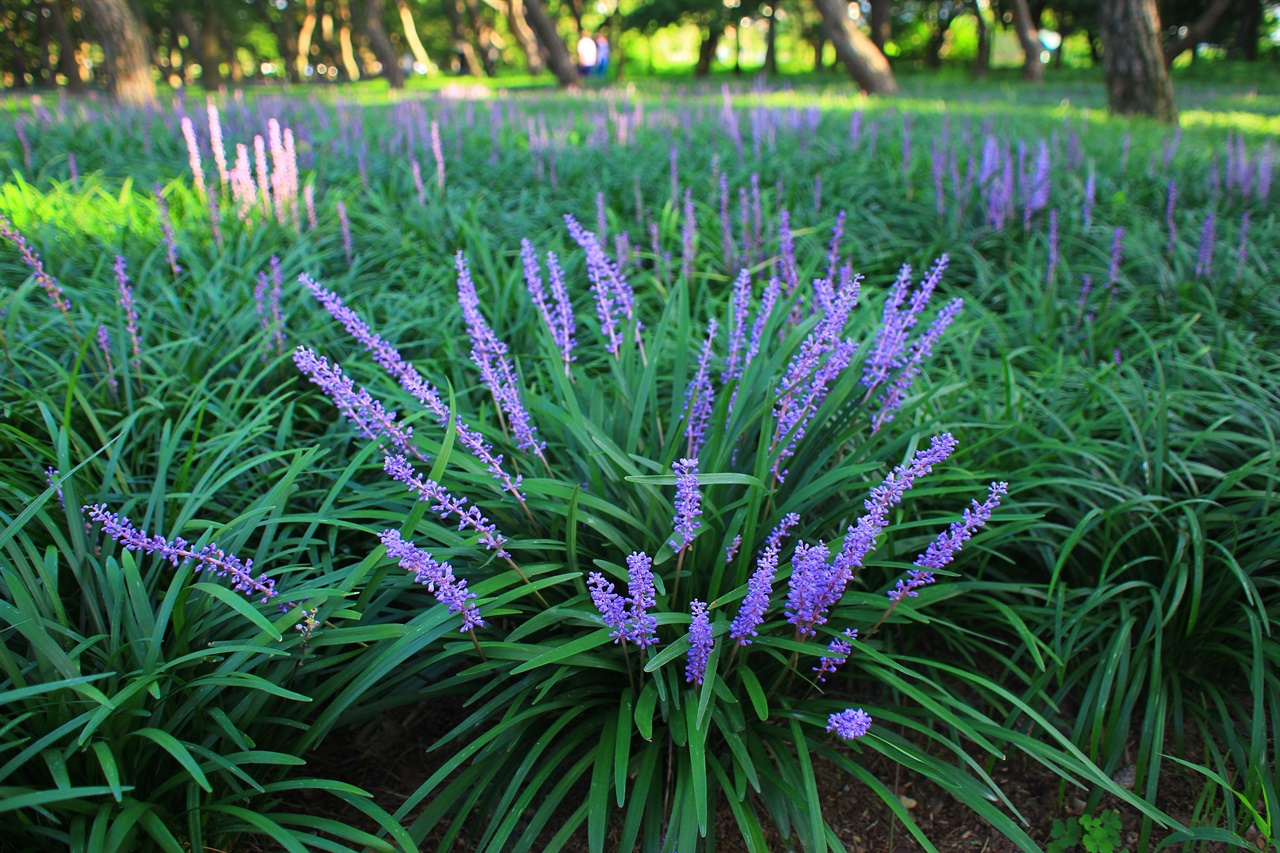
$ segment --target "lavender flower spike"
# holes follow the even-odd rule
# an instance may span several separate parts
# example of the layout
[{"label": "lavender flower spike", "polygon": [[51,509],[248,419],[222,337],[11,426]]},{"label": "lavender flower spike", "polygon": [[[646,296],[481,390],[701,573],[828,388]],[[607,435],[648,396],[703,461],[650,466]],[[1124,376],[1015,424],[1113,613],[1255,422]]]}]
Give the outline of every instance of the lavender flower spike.
[{"label": "lavender flower spike", "polygon": [[838,667],[845,662],[852,649],[851,642],[857,639],[857,629],[849,628],[830,642],[828,646],[828,655],[821,658],[819,666],[812,668],[817,672],[816,681],[820,683],[825,682],[825,675],[834,673]]},{"label": "lavender flower spike", "polygon": [[843,739],[849,740],[865,736],[872,725],[872,718],[861,709],[847,709],[841,712],[830,715],[826,731],[835,733]]},{"label": "lavender flower spike", "polygon": [[123,256],[116,256],[114,268],[119,294],[119,302],[126,315],[126,324],[131,343],[132,359],[131,364],[135,369],[141,367],[141,355],[137,324],[139,319],[128,274],[125,260]]},{"label": "lavender flower spike", "polygon": [[412,428],[396,422],[396,413],[387,411],[363,386],[357,390],[352,380],[344,374],[338,365],[333,365],[308,348],[299,346],[293,356],[296,365],[330,397],[342,415],[355,424],[363,437],[376,440],[384,438],[403,452],[424,458],[412,443]]},{"label": "lavender flower spike", "polygon": [[625,610],[625,599],[615,592],[614,584],[606,580],[600,572],[591,572],[588,578],[588,584],[592,600],[607,626],[613,629],[610,636],[616,643],[625,639],[624,628],[626,619]]},{"label": "lavender flower spike", "polygon": [[699,461],[695,458],[685,458],[671,464],[677,478],[676,482],[675,515],[673,522],[674,531],[669,543],[672,548],[684,549],[692,542],[701,523],[697,519],[701,515],[698,473],[697,466]]},{"label": "lavender flower spike", "polygon": [[497,531],[496,525],[490,522],[475,505],[467,506],[467,498],[455,498],[443,486],[431,479],[420,477],[404,456],[387,456],[384,460],[384,469],[387,474],[405,485],[418,496],[418,500],[424,502],[435,501],[431,507],[443,519],[452,514],[458,518],[458,530],[470,528],[479,534],[481,543],[489,550],[494,550],[498,557],[509,558],[509,553],[505,550],[506,538]]},{"label": "lavender flower spike", "polygon": [[993,511],[1001,503],[1001,497],[1008,494],[1008,482],[993,482],[989,488],[987,500],[980,504],[976,500],[972,502],[971,508],[965,510],[961,521],[953,523],[947,532],[939,536],[917,560],[916,565],[926,569],[939,569],[945,566],[971,537],[974,532],[982,527],[991,517]]},{"label": "lavender flower spike", "polygon": [[686,672],[686,681],[703,685],[709,656],[714,647],[711,626],[705,603],[695,599],[691,603],[692,620],[689,632],[690,648],[687,659]]},{"label": "lavender flower spike", "polygon": [[753,641],[749,638],[759,635],[757,629],[762,622],[769,606],[772,589],[778,566],[779,550],[776,544],[770,543],[758,559],[757,566],[748,583],[748,592],[742,603],[738,614],[730,626],[730,638],[737,641],[739,645],[748,645]]},{"label": "lavender flower spike", "polygon": [[709,422],[715,398],[715,393],[709,374],[709,363],[713,344],[718,328],[718,321],[712,317],[708,324],[707,335],[701,353],[697,372],[687,387],[685,394],[685,407],[687,452],[695,458],[700,452],[706,440],[705,431]]},{"label": "lavender flower spike", "polygon": [[629,594],[624,637],[642,648],[658,642],[656,631],[658,619],[647,612],[656,605],[656,591],[652,568],[652,559],[642,552],[635,552],[627,557],[629,576],[628,590]]},{"label": "lavender flower spike", "polygon": [[447,604],[450,613],[461,613],[463,617],[462,633],[485,625],[478,610],[471,600],[476,598],[476,594],[467,589],[467,581],[456,578],[450,563],[437,561],[431,554],[416,547],[413,542],[404,540],[397,530],[385,530],[380,536],[389,556],[397,560],[400,567],[415,573],[415,582],[425,585],[435,596],[440,603]]},{"label": "lavender flower spike", "polygon": [[126,550],[158,553],[176,567],[195,561],[195,571],[213,571],[219,578],[231,574],[234,589],[251,597],[262,595],[261,602],[266,603],[277,595],[274,582],[264,574],[256,578],[251,575],[252,560],[243,561],[219,548],[212,542],[198,551],[193,550],[185,539],[178,537],[168,540],[160,534],[150,536],[134,527],[128,518],[107,511],[106,503],[82,507],[91,519],[102,524],[105,533],[122,544]]}]

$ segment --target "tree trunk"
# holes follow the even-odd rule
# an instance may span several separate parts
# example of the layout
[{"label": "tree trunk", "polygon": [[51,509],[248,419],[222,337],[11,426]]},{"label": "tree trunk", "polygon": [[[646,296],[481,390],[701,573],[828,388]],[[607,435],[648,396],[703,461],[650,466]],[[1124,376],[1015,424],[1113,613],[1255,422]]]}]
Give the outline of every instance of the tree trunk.
[{"label": "tree trunk", "polygon": [[46,4],[50,10],[52,24],[59,47],[59,55],[57,71],[66,77],[68,90],[77,93],[84,91],[84,83],[76,57],[76,46],[72,38],[60,0],[46,0]]},{"label": "tree trunk", "polygon": [[482,67],[474,46],[468,38],[464,24],[461,9],[461,0],[443,0],[444,9],[449,22],[454,54],[459,64],[458,73],[467,76],[473,76],[481,73]]},{"label": "tree trunk", "polygon": [[977,36],[977,45],[974,63],[972,70],[975,77],[983,78],[988,74],[990,67],[990,57],[991,49],[989,32],[985,18],[979,5],[975,0],[970,0],[970,8],[975,17]]},{"label": "tree trunk", "polygon": [[835,48],[837,57],[857,84],[869,93],[891,95],[897,93],[897,84],[885,55],[857,28],[849,24],[846,0],[813,0],[822,16],[824,32]]},{"label": "tree trunk", "polygon": [[405,82],[404,74],[400,66],[398,57],[383,24],[383,0],[365,0],[365,26],[370,46],[382,67],[382,72],[391,89],[403,89]]},{"label": "tree trunk", "polygon": [[764,60],[763,71],[766,75],[776,76],[777,70],[776,32],[777,28],[776,8],[770,7],[770,13],[767,17],[766,44],[766,51]]},{"label": "tree trunk", "polygon": [[1103,48],[1103,60],[1110,111],[1120,114],[1146,114],[1165,122],[1175,122],[1176,116],[1172,84],[1159,44],[1160,23],[1155,0],[1102,0],[1099,12],[1099,22]]},{"label": "tree trunk", "polygon": [[941,50],[945,43],[947,33],[952,22],[951,16],[941,17],[941,10],[940,16],[931,34],[926,47],[925,63],[929,68],[937,69],[941,67]]},{"label": "tree trunk", "polygon": [[151,74],[145,32],[126,0],[81,0],[81,6],[95,26],[109,67],[110,91],[117,100],[128,105],[143,105],[155,103],[156,98],[155,84]]},{"label": "tree trunk", "polygon": [[819,28],[818,33],[810,42],[814,50],[814,54],[813,73],[822,73],[825,69],[823,55],[826,44],[826,39]]},{"label": "tree trunk", "polygon": [[297,35],[294,28],[294,20],[290,10],[285,10],[278,20],[271,20],[271,28],[276,38],[278,52],[290,83],[299,83],[301,79],[296,60],[298,52],[298,44]]},{"label": "tree trunk", "polygon": [[885,46],[891,37],[891,0],[870,0],[871,11],[870,18],[870,39],[883,54]]},{"label": "tree trunk", "polygon": [[221,52],[218,36],[218,7],[216,3],[205,3],[203,17],[200,24],[199,31],[201,74],[201,87],[208,91],[217,91],[223,83],[220,66]]},{"label": "tree trunk", "polygon": [[1011,0],[1014,27],[1021,47],[1024,53],[1023,79],[1028,81],[1038,83],[1043,81],[1044,70],[1040,58],[1042,48],[1027,0]]},{"label": "tree trunk", "polygon": [[1245,5],[1233,45],[1234,50],[1245,60],[1251,62],[1258,60],[1259,30],[1262,19],[1262,5],[1261,0],[1245,0]]},{"label": "tree trunk", "polygon": [[545,71],[545,65],[537,38],[526,20],[523,0],[507,0],[506,7],[506,14],[509,28],[526,58],[526,69],[530,75],[539,75]]},{"label": "tree trunk", "polygon": [[537,38],[548,66],[561,86],[567,87],[578,84],[578,71],[575,61],[557,30],[554,21],[547,10],[543,0],[523,0],[526,19]]},{"label": "tree trunk", "polygon": [[397,7],[405,37],[416,64],[421,65],[428,73],[432,73],[435,68],[421,41],[411,9],[407,0],[397,0]]},{"label": "tree trunk", "polygon": [[[1164,46],[1163,51],[1164,60],[1166,65],[1171,65],[1176,58],[1188,49],[1192,49],[1207,37],[1208,33],[1214,28],[1227,10],[1231,7],[1235,0],[1216,0],[1189,26],[1185,34],[1175,41]],[[1106,40],[1104,36],[1104,45]]]},{"label": "tree trunk", "polygon": [[1064,66],[1065,44],[1067,40],[1076,30],[1074,22],[1069,19],[1064,19],[1059,26],[1060,34],[1062,41],[1056,51],[1055,49],[1053,61],[1054,67],[1059,69]]},{"label": "tree trunk", "polygon": [[360,67],[355,55],[352,37],[352,23],[349,0],[338,0],[336,7],[336,15],[338,23],[338,38],[342,63],[347,79],[354,82],[359,80],[361,76]]},{"label": "tree trunk", "polygon": [[230,33],[219,21],[218,34],[223,54],[227,60],[229,75],[233,84],[240,84],[243,79],[243,69],[238,56],[235,44],[231,41]]},{"label": "tree trunk", "polygon": [[307,69],[310,64],[310,54],[313,36],[317,25],[317,16],[315,0],[305,0],[305,12],[303,22],[298,36],[297,55],[295,65],[299,78],[305,79]]},{"label": "tree trunk", "polygon": [[487,77],[493,77],[496,73],[496,65],[494,41],[492,30],[475,0],[461,0],[465,7],[468,19],[475,41],[484,72]]},{"label": "tree trunk", "polygon": [[711,65],[715,57],[719,41],[722,35],[722,30],[718,24],[712,24],[709,30],[705,33],[699,48],[699,54],[694,73],[694,77],[707,77],[710,72]]}]

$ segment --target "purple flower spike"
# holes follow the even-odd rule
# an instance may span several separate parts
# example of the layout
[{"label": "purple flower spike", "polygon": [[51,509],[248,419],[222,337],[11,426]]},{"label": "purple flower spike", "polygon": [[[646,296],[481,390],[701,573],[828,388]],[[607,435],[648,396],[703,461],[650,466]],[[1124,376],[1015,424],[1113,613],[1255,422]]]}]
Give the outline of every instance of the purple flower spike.
[{"label": "purple flower spike", "polygon": [[[917,558],[914,564],[924,570],[915,574],[930,576],[916,585],[921,586],[933,581],[930,571],[940,569],[952,561],[955,555],[977,530],[984,526],[1000,503],[1002,496],[1007,495],[1008,484],[1004,482],[994,482],[990,485],[987,500],[980,504],[976,500],[972,501],[971,508],[965,510],[961,521],[955,522],[929,546],[925,552]],[[896,600],[893,590],[889,592],[890,598]],[[898,581],[899,588],[903,586],[903,581]]]},{"label": "purple flower spike", "polygon": [[112,345],[108,331],[105,325],[99,325],[96,337],[97,343],[106,363],[107,383],[113,392],[118,392],[119,384],[114,375],[115,369],[111,354]]},{"label": "purple flower spike", "polygon": [[647,612],[656,605],[656,591],[652,568],[652,559],[642,552],[635,552],[627,557],[629,579],[628,586],[629,593],[625,627],[625,638],[642,648],[658,642],[656,631],[658,619]]},{"label": "purple flower spike", "polygon": [[130,339],[132,356],[131,364],[135,369],[141,366],[141,355],[138,331],[138,316],[124,256],[117,256],[114,266],[119,295],[119,302],[125,314],[127,328]]},{"label": "purple flower spike", "polygon": [[625,610],[626,601],[622,596],[616,593],[614,584],[606,580],[600,572],[591,572],[588,578],[588,584],[593,603],[607,626],[613,629],[610,635],[616,643],[624,639],[624,627],[626,619]]},{"label": "purple flower spike", "polygon": [[355,424],[363,437],[376,440],[385,438],[400,451],[424,458],[411,442],[412,428],[396,422],[396,414],[387,410],[363,387],[357,389],[351,379],[344,374],[337,364],[332,365],[307,347],[297,347],[293,358],[300,370],[329,396],[342,415]]},{"label": "purple flower spike", "polygon": [[672,548],[686,548],[692,542],[701,524],[697,517],[701,515],[698,473],[697,466],[699,461],[695,458],[685,458],[671,464],[677,476],[675,506],[676,512],[673,522],[674,532],[669,542]]},{"label": "purple flower spike", "polygon": [[875,547],[875,539],[887,524],[889,511],[900,502],[916,480],[930,473],[933,466],[944,462],[956,448],[957,442],[951,434],[945,433],[931,439],[930,447],[916,453],[909,465],[897,466],[878,487],[872,490],[864,504],[867,514],[858,519],[856,524],[848,528],[841,552],[835,558],[834,567],[845,584],[863,564],[864,559]]},{"label": "purple flower spike", "polygon": [[466,581],[456,577],[450,564],[437,561],[431,554],[416,547],[413,542],[404,540],[397,530],[385,530],[379,537],[387,549],[388,556],[398,561],[399,566],[415,573],[415,582],[425,585],[435,596],[440,603],[447,604],[450,613],[461,613],[463,617],[462,633],[485,625],[478,610],[471,600],[476,598],[476,594],[468,590]]},{"label": "purple flower spike", "polygon": [[695,599],[691,603],[692,619],[689,634],[691,646],[687,657],[686,674],[686,681],[703,685],[709,656],[714,646],[710,621],[707,612],[707,604]]},{"label": "purple flower spike", "polygon": [[750,273],[744,269],[740,273],[733,286],[732,319],[726,364],[721,376],[721,381],[724,385],[742,375],[742,359],[746,344],[746,330],[752,292]]},{"label": "purple flower spike", "polygon": [[0,213],[0,235],[13,242],[21,253],[24,261],[32,271],[33,278],[49,296],[54,305],[65,315],[71,306],[56,279],[45,271],[42,260],[8,218]]},{"label": "purple flower spike", "polygon": [[389,476],[407,486],[423,502],[434,502],[431,508],[442,520],[453,514],[458,518],[458,530],[471,529],[479,534],[480,542],[489,550],[494,550],[499,558],[508,558],[509,554],[505,549],[506,539],[475,505],[467,506],[467,498],[455,498],[443,486],[431,479],[421,477],[404,456],[387,456],[384,460],[384,469]]},{"label": "purple flower spike", "polygon": [[835,733],[843,739],[849,740],[865,736],[872,725],[872,718],[861,709],[847,709],[841,712],[830,715],[826,731]]},{"label": "purple flower spike", "polygon": [[715,393],[709,373],[709,363],[713,344],[718,328],[718,321],[712,317],[708,324],[707,334],[700,357],[698,370],[686,389],[684,416],[686,420],[685,434],[687,441],[687,452],[694,457],[698,456],[706,440],[705,432],[715,400]]},{"label": "purple flower spike", "polygon": [[748,583],[748,592],[743,601],[738,614],[730,627],[730,638],[737,641],[739,645],[747,645],[753,642],[750,638],[758,635],[758,629],[769,606],[773,583],[777,572],[779,553],[777,545],[770,544],[758,559],[757,566]]},{"label": "purple flower spike", "polygon": [[818,666],[812,669],[817,672],[816,681],[820,683],[824,682],[826,674],[834,674],[838,667],[845,662],[852,649],[851,642],[857,639],[857,629],[850,628],[832,640],[828,647],[828,655],[821,658]]},{"label": "purple flower spike", "polygon": [[726,549],[726,556],[725,560],[726,564],[731,563],[741,547],[742,542],[742,538],[741,534],[738,534]]},{"label": "purple flower spike", "polygon": [[507,354],[507,347],[495,334],[480,311],[479,299],[467,264],[462,252],[458,252],[455,260],[458,277],[457,283],[459,299],[472,343],[471,357],[478,367],[496,402],[505,414],[519,449],[530,450],[541,459],[546,445],[535,437],[536,430],[522,401],[520,393],[520,381],[513,363]]},{"label": "purple flower spike", "polygon": [[220,577],[231,575],[234,589],[250,597],[262,596],[261,602],[266,603],[278,594],[275,589],[275,583],[264,574],[254,578],[251,573],[253,560],[242,561],[234,555],[228,554],[211,542],[199,551],[192,550],[188,542],[179,536],[167,541],[161,534],[150,536],[134,527],[128,518],[107,511],[106,504],[83,506],[91,519],[102,524],[105,533],[122,544],[126,550],[158,553],[176,567],[195,561],[195,572],[211,571]]},{"label": "purple flower spike", "polygon": [[520,490],[521,476],[511,477],[502,467],[502,454],[495,455],[479,433],[469,427],[460,416],[455,418],[439,394],[410,363],[406,362],[395,348],[370,329],[357,313],[345,306],[340,296],[322,287],[308,276],[300,275],[299,280],[366,350],[383,369],[398,381],[405,390],[432,413],[442,426],[454,421],[459,442],[479,460],[485,464],[487,470],[509,492],[523,503],[524,495]]}]

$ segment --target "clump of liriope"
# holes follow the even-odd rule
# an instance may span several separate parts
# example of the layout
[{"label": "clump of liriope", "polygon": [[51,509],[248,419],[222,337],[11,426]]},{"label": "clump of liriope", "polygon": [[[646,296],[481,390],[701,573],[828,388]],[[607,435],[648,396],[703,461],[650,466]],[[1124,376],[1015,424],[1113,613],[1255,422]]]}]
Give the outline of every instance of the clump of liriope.
[{"label": "clump of liriope", "polygon": [[[823,697],[823,682],[862,653],[883,662],[876,635],[882,623],[929,584],[996,509],[1007,485],[997,482],[936,537],[897,581],[867,566],[905,493],[956,450],[956,437],[936,434],[871,489],[862,513],[842,520],[844,500],[866,477],[942,334],[961,309],[960,299],[930,309],[948,259],[940,259],[917,286],[905,266],[876,316],[857,310],[862,281],[838,260],[838,234],[825,275],[803,286],[789,233],[780,234],[779,274],[758,287],[746,270],[736,277],[725,315],[694,329],[687,278],[645,324],[625,260],[610,257],[593,234],[568,217],[569,233],[585,252],[585,273],[572,276],[550,252],[544,264],[527,240],[521,253],[524,281],[539,323],[527,330],[524,370],[490,322],[466,259],[456,257],[459,302],[479,385],[456,396],[435,386],[335,294],[304,275],[302,283],[437,425],[414,427],[320,354],[299,346],[294,361],[384,453],[383,468],[462,537],[418,520],[380,534],[388,554],[445,604],[470,642],[436,641],[432,661],[449,667],[448,691],[472,690],[476,713],[447,738],[461,747],[400,809],[402,820],[427,803],[410,830],[419,840],[444,820],[450,840],[466,828],[478,850],[527,849],[559,808],[562,828],[544,847],[554,850],[585,822],[591,849],[601,849],[614,806],[621,822],[618,849],[695,850],[723,801],[751,846],[762,850],[764,817],[811,849],[825,849],[827,829],[818,810],[811,753],[849,763],[844,745],[910,755],[920,749],[893,734],[877,735],[876,707]],[[580,321],[572,303],[589,289],[596,323]],[[962,772],[950,766],[939,783],[963,796]],[[492,404],[493,424],[470,414]],[[587,796],[567,799],[580,782]]]}]

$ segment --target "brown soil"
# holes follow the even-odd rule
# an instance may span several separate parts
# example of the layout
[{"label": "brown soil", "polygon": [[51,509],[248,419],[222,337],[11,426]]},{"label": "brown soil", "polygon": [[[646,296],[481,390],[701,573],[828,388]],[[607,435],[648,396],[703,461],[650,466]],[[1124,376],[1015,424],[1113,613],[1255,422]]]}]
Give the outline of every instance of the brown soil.
[{"label": "brown soil", "polygon": [[[365,789],[387,812],[393,812],[440,766],[448,751],[428,752],[434,740],[462,719],[461,708],[437,704],[410,706],[359,727],[335,733],[321,750],[310,757],[304,775],[342,780]],[[914,777],[875,753],[863,752],[864,765],[897,794],[941,853],[1013,853],[1018,847],[965,806],[929,782]],[[874,792],[828,762],[817,763],[823,814],[849,850],[855,853],[911,853],[922,849]],[[1017,808],[1027,833],[1042,846],[1049,841],[1052,821],[1083,813],[1088,792],[1063,785],[1057,774],[1018,753],[992,769],[991,776]],[[1165,767],[1157,806],[1184,823],[1189,822],[1201,789],[1196,780],[1172,767]],[[366,816],[323,794],[311,793],[284,804],[286,810],[321,814],[371,830],[376,829]],[[1122,820],[1121,851],[1139,852],[1141,814],[1113,797],[1104,795],[1097,810],[1116,810]],[[731,814],[724,808],[716,823],[716,850],[721,853],[745,851]],[[771,851],[798,849],[775,834],[767,840]],[[565,849],[571,853],[586,853],[585,830]],[[273,850],[272,845],[249,844],[250,851]],[[464,838],[453,845],[456,851],[471,850]],[[435,849],[433,837],[422,844],[423,851]],[[612,832],[605,849],[617,849]],[[1226,846],[1210,845],[1208,851],[1226,850]],[[577,805],[582,800],[571,795],[568,800]]]}]

